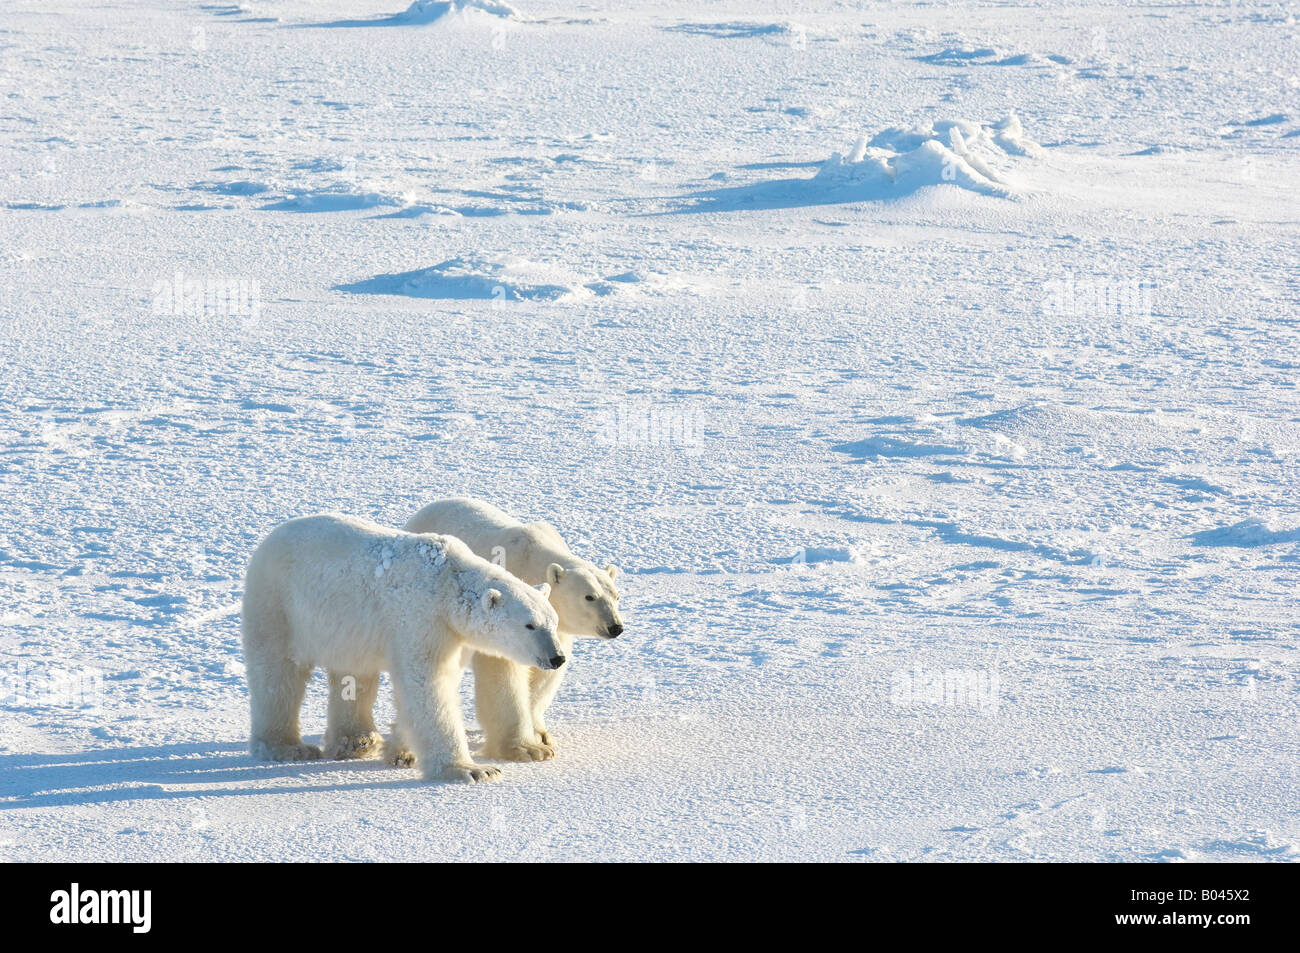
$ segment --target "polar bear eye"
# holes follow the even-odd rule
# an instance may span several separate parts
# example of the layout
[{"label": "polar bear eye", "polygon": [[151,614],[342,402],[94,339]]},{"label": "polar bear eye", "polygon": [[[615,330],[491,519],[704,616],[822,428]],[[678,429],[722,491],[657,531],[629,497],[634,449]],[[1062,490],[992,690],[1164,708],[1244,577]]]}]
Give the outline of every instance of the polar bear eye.
[{"label": "polar bear eye", "polygon": [[531,623],[529,623],[524,626],[528,630],[535,630],[535,625]]},{"label": "polar bear eye", "polygon": [[585,597],[588,602],[595,601],[595,596],[593,595],[588,595]]}]

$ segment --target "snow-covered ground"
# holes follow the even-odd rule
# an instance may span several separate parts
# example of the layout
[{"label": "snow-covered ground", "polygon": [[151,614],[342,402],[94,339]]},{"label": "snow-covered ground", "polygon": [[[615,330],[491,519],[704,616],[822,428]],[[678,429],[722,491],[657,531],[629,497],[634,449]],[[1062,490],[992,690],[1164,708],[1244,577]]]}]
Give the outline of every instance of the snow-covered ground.
[{"label": "snow-covered ground", "polygon": [[[7,0],[0,18],[0,501],[0,857],[12,860],[328,859],[1291,860],[1299,859],[1300,335],[1300,30],[1295,2],[1105,4],[620,2],[415,3],[342,0],[219,2]],[[257,764],[245,754],[246,700],[238,632],[243,566],[257,540],[282,519],[331,508],[399,524],[427,500],[465,491],[558,526],[579,553],[623,567],[624,638],[582,645],[551,717],[557,761],[507,766],[495,785],[430,785],[382,763]],[[317,674],[304,718],[309,737],[324,730],[323,676]]]}]

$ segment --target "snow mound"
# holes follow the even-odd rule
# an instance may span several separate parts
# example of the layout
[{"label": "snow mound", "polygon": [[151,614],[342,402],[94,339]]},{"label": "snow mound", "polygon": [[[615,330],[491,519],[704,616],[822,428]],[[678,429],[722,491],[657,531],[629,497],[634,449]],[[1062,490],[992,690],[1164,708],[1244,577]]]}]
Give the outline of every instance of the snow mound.
[{"label": "snow mound", "polygon": [[851,549],[840,547],[806,547],[796,551],[793,555],[777,558],[771,561],[777,564],[790,565],[806,565],[822,563],[857,563],[861,561],[860,556]]},{"label": "snow mound", "polygon": [[338,286],[338,290],[356,293],[386,294],[438,299],[495,299],[501,301],[556,301],[587,297],[591,294],[580,279],[556,266],[536,263],[513,255],[500,258],[469,257],[449,259],[431,267],[400,273],[383,275],[349,285]]},{"label": "snow mound", "polygon": [[853,457],[865,460],[877,460],[881,458],[899,458],[960,455],[964,452],[963,448],[946,444],[928,443],[903,437],[885,436],[874,436],[858,441],[838,444],[830,448],[834,451],[848,454]]},{"label": "snow mound", "polygon": [[468,256],[447,260],[431,267],[400,273],[381,275],[354,283],[336,286],[336,290],[352,293],[383,294],[445,299],[492,299],[503,302],[527,301],[542,302],[577,300],[614,296],[641,298],[686,294],[703,295],[716,289],[708,279],[647,269],[637,269],[595,279],[578,275],[558,265],[537,263],[515,256],[499,257]]},{"label": "snow mound", "polygon": [[1055,441],[1065,446],[1078,442],[1099,444],[1109,449],[1147,446],[1155,442],[1168,442],[1168,431],[1147,417],[1132,413],[1096,409],[1047,401],[1030,401],[980,416],[958,419],[958,423],[964,426],[999,431],[1019,437]]},{"label": "snow mound", "polygon": [[1056,54],[1046,54],[1035,52],[1010,55],[999,60],[993,65],[1004,66],[1019,66],[1046,67],[1050,68],[1056,66],[1069,65],[1073,62],[1067,57]]},{"label": "snow mound", "polygon": [[283,211],[312,213],[354,211],[390,207],[400,207],[408,204],[408,195],[381,188],[373,189],[355,186],[347,183],[335,183],[321,188],[295,190],[284,198],[259,207],[264,211]]},{"label": "snow mound", "polygon": [[1191,538],[1195,544],[1202,546],[1225,546],[1246,548],[1300,541],[1300,530],[1286,531],[1277,530],[1258,518],[1250,518],[1230,526],[1201,531],[1193,534]]},{"label": "snow mound", "polygon": [[917,57],[918,61],[942,65],[964,65],[974,62],[987,62],[996,60],[1006,55],[994,47],[977,47],[963,46],[961,47],[949,47],[937,52]]},{"label": "snow mound", "polygon": [[1018,191],[1004,173],[994,168],[990,161],[1010,157],[1037,157],[1042,155],[1042,147],[1026,136],[1018,118],[1013,114],[993,124],[981,124],[959,120],[937,121],[928,126],[909,129],[892,127],[879,133],[869,141],[864,137],[847,157],[837,152],[823,164],[812,182],[831,187],[856,186],[882,180],[913,189],[933,185],[950,184],[985,195],[1010,198]]},{"label": "snow mound", "polygon": [[665,30],[724,39],[755,38],[778,36],[782,37],[796,35],[798,28],[789,22],[750,21],[749,20],[705,23],[683,23],[663,27]]},{"label": "snow mound", "polygon": [[404,13],[395,18],[408,23],[431,23],[450,16],[488,15],[505,19],[520,19],[518,12],[508,4],[491,0],[415,0]]},{"label": "snow mound", "polygon": [[271,186],[265,183],[249,180],[236,180],[238,181],[198,183],[191,188],[197,191],[205,191],[228,196],[248,196],[259,195],[271,190]]},{"label": "snow mound", "polygon": [[1057,54],[1045,54],[1036,52],[1018,53],[1011,53],[995,47],[977,47],[963,46],[946,48],[938,52],[916,57],[919,61],[938,65],[953,66],[982,65],[1050,67],[1071,64],[1070,58]]},{"label": "snow mound", "polygon": [[1013,113],[994,124],[981,124],[960,120],[939,120],[927,126],[908,129],[893,127],[883,130],[865,144],[869,148],[881,148],[900,152],[916,149],[932,141],[962,155],[972,154],[1028,156],[1037,157],[1043,154],[1042,147],[1028,138],[1018,117]]},{"label": "snow mound", "polygon": [[1255,858],[1270,856],[1285,860],[1292,860],[1300,856],[1300,845],[1293,841],[1281,838],[1266,830],[1258,830],[1244,836],[1230,839],[1225,838],[1203,841],[1197,845],[1203,851],[1221,854],[1228,854]]},{"label": "snow mound", "polygon": [[428,216],[454,218],[463,218],[465,214],[456,209],[441,204],[417,203],[405,207],[381,217],[390,218],[419,218]]}]

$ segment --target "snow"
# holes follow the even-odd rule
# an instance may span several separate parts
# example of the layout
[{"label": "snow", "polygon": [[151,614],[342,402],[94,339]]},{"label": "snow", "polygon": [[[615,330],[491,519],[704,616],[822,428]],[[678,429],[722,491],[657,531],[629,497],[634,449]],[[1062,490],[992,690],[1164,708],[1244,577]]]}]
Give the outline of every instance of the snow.
[{"label": "snow", "polygon": [[[6,5],[0,132],[0,354],[0,859],[239,860],[639,859],[1295,861],[1299,856],[1296,644],[1300,629],[1300,362],[1294,10],[1273,0],[1214,5],[652,3],[368,4],[353,0],[260,0],[256,4],[12,2]],[[506,765],[496,784],[444,787],[378,762],[259,764],[245,754],[247,707],[238,631],[243,568],[257,540],[285,518],[336,509],[399,525],[429,499],[462,492],[555,524],[580,554],[618,564],[627,631],[616,643],[581,643],[550,718],[560,752],[554,762]],[[324,677],[316,675],[303,716],[310,740],[324,731]]]},{"label": "snow", "polygon": [[430,23],[448,16],[486,15],[503,18],[518,18],[518,12],[510,5],[489,0],[415,0],[402,16],[403,20],[413,23]]},{"label": "snow", "polygon": [[345,291],[431,298],[466,299],[484,298],[500,302],[524,300],[541,301],[567,301],[590,295],[580,280],[569,275],[561,267],[544,265],[515,256],[507,256],[500,259],[473,257],[466,259],[451,259],[434,266],[401,274],[380,276],[340,287]]},{"label": "snow", "polygon": [[847,186],[866,186],[870,189],[845,198],[888,198],[922,188],[950,183],[981,194],[1010,198],[1013,192],[1006,178],[989,164],[988,154],[1038,155],[1043,150],[1025,136],[1017,118],[1012,115],[993,125],[982,125],[961,120],[931,123],[922,129],[907,130],[892,128],[877,134],[869,142],[864,138],[846,159],[837,152],[822,165],[814,179],[814,184],[831,189],[842,189]]}]

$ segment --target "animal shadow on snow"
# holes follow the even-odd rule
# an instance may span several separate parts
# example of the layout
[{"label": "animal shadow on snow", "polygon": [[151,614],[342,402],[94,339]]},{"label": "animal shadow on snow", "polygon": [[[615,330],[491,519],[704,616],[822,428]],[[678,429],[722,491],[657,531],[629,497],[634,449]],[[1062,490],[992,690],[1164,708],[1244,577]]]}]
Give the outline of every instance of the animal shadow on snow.
[{"label": "animal shadow on snow", "polygon": [[[0,810],[162,799],[361,790],[380,788],[431,787],[411,772],[393,768],[382,760],[322,761],[279,763],[253,760],[242,743],[195,743],[144,747],[106,748],[67,754],[0,754]],[[357,780],[340,783],[301,783],[304,779],[341,773],[357,776]],[[249,782],[249,786],[200,788],[195,785]],[[267,784],[279,780],[291,783]],[[183,789],[168,789],[181,784]]]}]

